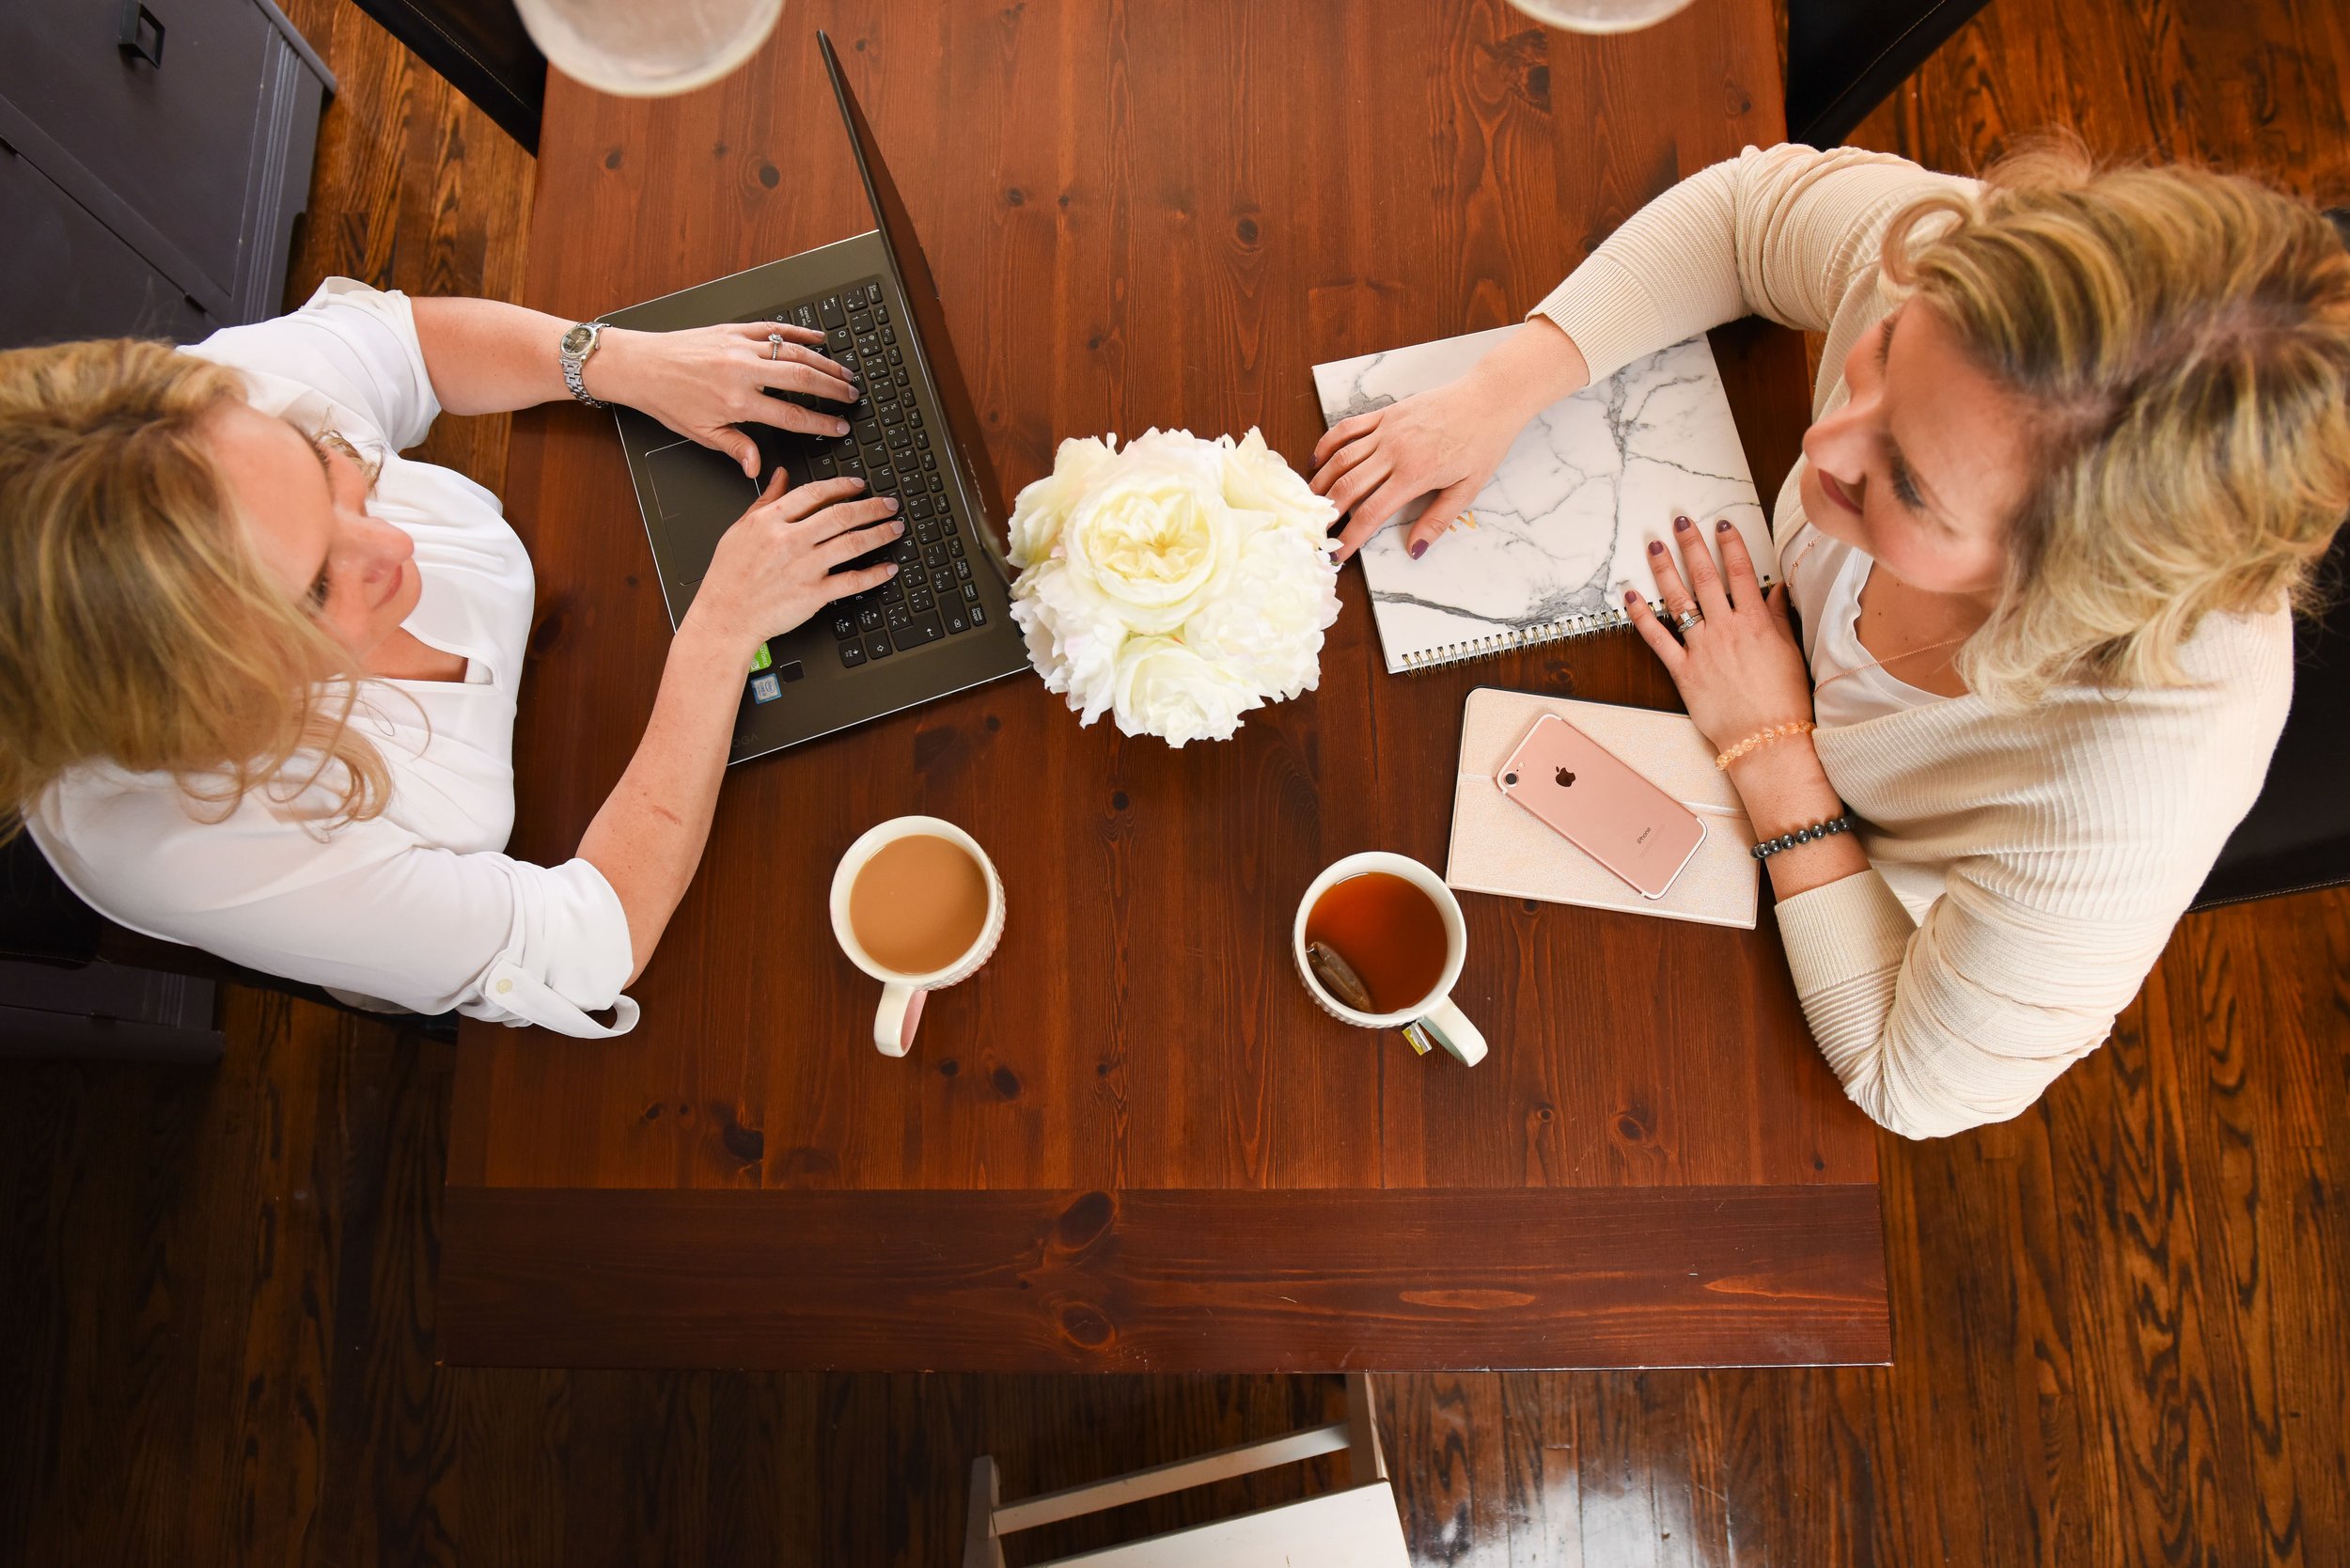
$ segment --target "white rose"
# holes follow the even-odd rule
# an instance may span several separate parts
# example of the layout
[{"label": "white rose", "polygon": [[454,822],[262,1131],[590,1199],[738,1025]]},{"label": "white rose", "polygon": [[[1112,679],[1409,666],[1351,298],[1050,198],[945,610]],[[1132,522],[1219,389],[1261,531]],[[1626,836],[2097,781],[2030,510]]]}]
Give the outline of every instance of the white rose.
[{"label": "white rose", "polygon": [[1286,699],[1316,686],[1324,630],[1335,621],[1340,610],[1335,570],[1318,537],[1292,528],[1263,527],[1246,539],[1226,592],[1198,612],[1183,630],[1185,643],[1257,690],[1275,699]]},{"label": "white rose", "polygon": [[1272,451],[1254,426],[1237,445],[1230,447],[1223,467],[1223,493],[1228,504],[1235,509],[1268,513],[1275,524],[1320,543],[1325,551],[1334,552],[1340,546],[1327,533],[1339,515],[1334,505],[1312,489],[1278,454]]},{"label": "white rose", "polygon": [[1128,735],[1157,734],[1177,748],[1195,739],[1229,739],[1238,727],[1241,713],[1261,703],[1258,692],[1173,637],[1152,635],[1132,637],[1117,656],[1115,713],[1120,729]]},{"label": "white rose", "polygon": [[1058,541],[1076,594],[1095,598],[1136,634],[1170,634],[1220,589],[1237,547],[1236,530],[1222,494],[1221,474],[1225,453],[1185,432],[1153,431],[1131,444],[1113,464],[1093,475],[1072,507]]},{"label": "white rose", "polygon": [[1032,664],[1043,677],[1048,690],[1068,695],[1071,706],[1089,726],[1112,704],[1117,656],[1128,630],[1092,596],[1076,592],[1063,560],[1049,558],[1025,572],[1013,588],[1011,614],[1024,634]]},{"label": "white rose", "polygon": [[1008,525],[1009,555],[1013,567],[1024,569],[1047,557],[1058,541],[1071,507],[1093,477],[1115,460],[1115,435],[1106,442],[1099,438],[1071,438],[1059,443],[1051,473],[1021,490]]}]

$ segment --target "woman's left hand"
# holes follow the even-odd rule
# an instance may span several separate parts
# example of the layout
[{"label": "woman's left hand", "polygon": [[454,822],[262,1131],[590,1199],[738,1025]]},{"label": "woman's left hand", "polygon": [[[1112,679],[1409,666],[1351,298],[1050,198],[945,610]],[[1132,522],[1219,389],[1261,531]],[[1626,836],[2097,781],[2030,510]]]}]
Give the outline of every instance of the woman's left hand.
[{"label": "woman's left hand", "polygon": [[1699,527],[1685,517],[1675,519],[1675,535],[1684,563],[1677,568],[1670,550],[1653,542],[1649,557],[1668,617],[1676,621],[1694,607],[1701,616],[1680,639],[1637,591],[1627,591],[1626,607],[1637,631],[1671,674],[1692,720],[1718,751],[1769,727],[1813,716],[1812,688],[1805,660],[1790,621],[1784,585],[1763,593],[1741,535],[1726,522],[1716,525],[1728,580],[1717,571]]},{"label": "woman's left hand", "polygon": [[768,390],[807,394],[846,406],[854,403],[859,392],[850,371],[819,352],[825,335],[795,324],[761,321],[659,332],[610,329],[585,368],[591,395],[638,409],[679,434],[733,458],[755,481],[760,476],[760,452],[753,438],[736,426],[746,421],[817,435],[843,435],[850,430],[845,417],[770,396]]}]

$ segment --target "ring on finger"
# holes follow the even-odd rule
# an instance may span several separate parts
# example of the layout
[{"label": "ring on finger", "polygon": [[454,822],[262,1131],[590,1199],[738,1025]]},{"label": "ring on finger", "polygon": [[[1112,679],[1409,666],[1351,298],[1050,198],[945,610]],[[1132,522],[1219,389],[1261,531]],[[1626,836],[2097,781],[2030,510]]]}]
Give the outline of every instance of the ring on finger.
[{"label": "ring on finger", "polygon": [[1677,630],[1684,638],[1689,632],[1703,621],[1704,618],[1701,610],[1693,605],[1679,614],[1674,622]]},{"label": "ring on finger", "polygon": [[769,346],[768,359],[779,361],[785,339],[781,335],[770,333],[766,340]]}]

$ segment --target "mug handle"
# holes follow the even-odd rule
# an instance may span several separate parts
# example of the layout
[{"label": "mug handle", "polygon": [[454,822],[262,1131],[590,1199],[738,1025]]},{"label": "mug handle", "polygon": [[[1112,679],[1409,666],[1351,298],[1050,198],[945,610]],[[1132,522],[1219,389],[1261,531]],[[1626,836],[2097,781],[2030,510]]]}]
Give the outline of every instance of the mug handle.
[{"label": "mug handle", "polygon": [[925,990],[899,983],[885,983],[874,1025],[874,1043],[879,1052],[886,1057],[901,1058],[906,1055],[913,1042],[927,994]]},{"label": "mug handle", "polygon": [[1487,1055],[1487,1043],[1481,1033],[1448,997],[1440,999],[1418,1024],[1463,1065],[1474,1066]]}]

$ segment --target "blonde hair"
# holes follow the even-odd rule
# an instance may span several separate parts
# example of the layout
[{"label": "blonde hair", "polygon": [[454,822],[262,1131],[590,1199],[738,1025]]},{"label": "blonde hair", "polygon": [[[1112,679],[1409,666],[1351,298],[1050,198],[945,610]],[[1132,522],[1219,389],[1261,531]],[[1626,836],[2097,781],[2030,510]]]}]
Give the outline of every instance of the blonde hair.
[{"label": "blonde hair", "polygon": [[2306,604],[2310,572],[2350,508],[2350,254],[2321,212],[2249,179],[2189,166],[2096,168],[2076,142],[2048,142],[1996,165],[1978,197],[1944,193],[1914,203],[1892,220],[1883,246],[1884,276],[1949,322],[1974,364],[2026,405],[2033,445],[2029,493],[2011,523],[2006,582],[1990,618],[1960,651],[1958,666],[1971,689],[1999,703],[2028,702],[2060,682],[2140,688],[2186,682],[2178,654],[2206,614]]},{"label": "blonde hair", "polygon": [[389,792],[381,754],[348,724],[357,696],[349,655],[261,566],[222,484],[201,431],[208,416],[244,395],[233,370],[158,343],[123,339],[68,343],[0,353],[0,839],[15,832],[22,810],[69,769],[95,760],[173,776],[190,797],[225,814],[256,787],[289,800],[318,783],[328,791],[330,822],[378,814]]}]

